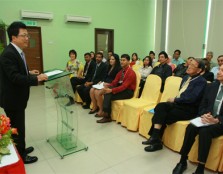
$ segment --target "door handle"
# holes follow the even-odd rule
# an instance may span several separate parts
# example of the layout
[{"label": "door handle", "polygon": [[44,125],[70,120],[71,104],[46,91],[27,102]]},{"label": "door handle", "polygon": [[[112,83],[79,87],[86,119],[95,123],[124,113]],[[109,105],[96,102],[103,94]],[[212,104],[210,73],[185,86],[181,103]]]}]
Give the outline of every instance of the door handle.
[{"label": "door handle", "polygon": [[40,57],[36,57],[36,59],[40,59]]}]

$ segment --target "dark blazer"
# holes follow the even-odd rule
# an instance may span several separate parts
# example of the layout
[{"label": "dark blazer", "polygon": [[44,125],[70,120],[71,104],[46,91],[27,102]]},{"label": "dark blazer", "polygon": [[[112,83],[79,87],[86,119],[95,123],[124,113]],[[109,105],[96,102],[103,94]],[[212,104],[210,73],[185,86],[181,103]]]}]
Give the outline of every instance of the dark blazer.
[{"label": "dark blazer", "polygon": [[[91,81],[92,78],[94,74],[96,64],[95,61],[91,61],[89,66],[88,69],[87,74],[85,76],[85,81]],[[85,63],[84,73],[86,70],[87,66]]]},{"label": "dark blazer", "polygon": [[25,109],[27,105],[27,102],[29,98],[30,86],[33,86],[38,85],[38,81],[36,76],[31,75],[27,73],[24,63],[20,55],[13,45],[9,44],[4,50],[0,57],[0,106],[5,109],[18,110]]},{"label": "dark blazer", "polygon": [[153,68],[153,69],[150,74],[154,74],[159,76],[161,78],[162,82],[160,92],[163,92],[164,88],[165,81],[167,77],[172,76],[172,70],[171,66],[170,66],[166,63],[162,65],[161,64]]},{"label": "dark blazer", "polygon": [[[99,67],[98,66],[97,68],[95,76],[94,77],[94,73],[92,79],[90,80],[94,83],[92,84],[96,84],[101,81],[104,81],[107,73],[107,64],[103,62],[102,61]],[[97,64],[95,65],[97,66]]]},{"label": "dark blazer", "polygon": [[[202,101],[199,107],[199,116],[200,116],[209,112],[213,113],[213,110],[215,99],[217,95],[220,83],[220,82],[216,80],[212,83],[208,84],[205,91]],[[223,122],[223,105],[222,105],[220,110],[220,114],[217,116],[222,124]]]},{"label": "dark blazer", "polygon": [[121,66],[117,66],[113,68],[109,74],[110,69],[108,69],[105,80],[103,80],[107,83],[111,83],[115,78],[117,74],[121,69]]}]

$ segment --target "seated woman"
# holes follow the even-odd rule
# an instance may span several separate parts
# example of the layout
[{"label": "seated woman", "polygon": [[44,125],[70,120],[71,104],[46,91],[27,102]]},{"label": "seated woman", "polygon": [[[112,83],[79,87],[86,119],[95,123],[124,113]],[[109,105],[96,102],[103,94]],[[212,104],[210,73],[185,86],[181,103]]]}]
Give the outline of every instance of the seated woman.
[{"label": "seated woman", "polygon": [[[103,110],[103,95],[102,90],[100,90],[95,88],[91,88],[90,93],[91,100],[93,104],[93,108],[92,109],[89,113],[89,114],[93,114],[97,112],[98,110],[98,113],[94,116],[98,117],[102,116]],[[109,65],[107,75],[104,82],[106,83],[110,83],[115,79],[116,75],[121,69],[119,57],[117,54],[113,54],[115,55],[112,55],[109,61]]]},{"label": "seated woman", "polygon": [[137,53],[133,53],[132,55],[132,59],[130,64],[130,68],[131,67],[139,62],[138,59],[139,59]]},{"label": "seated woman", "polygon": [[[66,71],[73,73],[71,74],[70,75],[70,79],[72,82],[72,78],[77,77],[81,77],[81,73],[83,68],[81,68],[81,64],[79,60],[75,59],[77,58],[77,52],[73,49],[74,50],[70,50],[69,53],[70,60],[67,62],[66,67]],[[69,101],[66,105],[66,106],[70,106],[70,105],[74,104],[74,100],[73,97],[69,96],[67,97],[69,97]]]},{"label": "seated woman", "polygon": [[153,64],[151,57],[147,56],[143,59],[143,66],[139,69],[139,73],[141,74],[140,86],[139,84],[140,88],[139,93],[139,97],[141,96],[145,83],[147,76],[151,73],[152,69],[152,62]]},{"label": "seated woman", "polygon": [[213,82],[214,80],[214,75],[211,71],[210,73],[210,62],[205,58],[203,59],[205,66],[205,70],[200,74],[209,82]]}]

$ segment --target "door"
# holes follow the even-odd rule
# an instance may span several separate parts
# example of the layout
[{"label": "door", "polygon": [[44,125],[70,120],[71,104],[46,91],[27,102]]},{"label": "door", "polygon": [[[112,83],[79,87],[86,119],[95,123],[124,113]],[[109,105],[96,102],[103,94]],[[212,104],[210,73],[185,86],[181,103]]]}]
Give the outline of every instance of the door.
[{"label": "door", "polygon": [[112,29],[103,29],[95,28],[95,52],[103,51],[104,57],[108,58],[108,51],[114,51],[114,30]]},{"label": "door", "polygon": [[29,70],[39,70],[41,74],[43,71],[43,65],[42,48],[41,32],[41,28],[39,27],[27,27],[27,30],[30,36],[28,48],[27,48],[24,50],[26,58],[26,62],[29,68]]}]

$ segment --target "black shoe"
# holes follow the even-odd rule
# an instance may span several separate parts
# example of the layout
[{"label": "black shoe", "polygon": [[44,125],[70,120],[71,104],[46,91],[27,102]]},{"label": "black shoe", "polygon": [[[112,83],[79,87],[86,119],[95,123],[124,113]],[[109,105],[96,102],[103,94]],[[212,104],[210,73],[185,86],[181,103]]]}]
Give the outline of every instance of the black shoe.
[{"label": "black shoe", "polygon": [[163,146],[161,142],[159,143],[153,144],[148,146],[143,149],[148,152],[153,152],[159,150],[160,150],[164,147]]},{"label": "black shoe", "polygon": [[30,156],[26,155],[23,159],[24,164],[30,164],[35,162],[39,160],[38,159],[36,156]]},{"label": "black shoe", "polygon": [[182,174],[187,168],[187,163],[183,164],[182,163],[178,163],[174,169],[173,170],[172,174]]},{"label": "black shoe", "polygon": [[95,111],[91,110],[89,113],[89,114],[93,114],[99,111],[98,110],[98,109],[94,110]]},{"label": "black shoe", "polygon": [[160,139],[151,137],[147,140],[142,142],[143,145],[151,145],[156,143],[160,143],[162,141]]},{"label": "black shoe", "polygon": [[90,109],[90,105],[86,104],[81,107],[84,109]]},{"label": "black shoe", "polygon": [[34,151],[34,148],[32,146],[25,149],[25,154],[28,154]]},{"label": "black shoe", "polygon": [[65,106],[70,106],[74,104],[75,103],[74,100],[70,100]]}]

